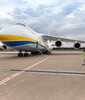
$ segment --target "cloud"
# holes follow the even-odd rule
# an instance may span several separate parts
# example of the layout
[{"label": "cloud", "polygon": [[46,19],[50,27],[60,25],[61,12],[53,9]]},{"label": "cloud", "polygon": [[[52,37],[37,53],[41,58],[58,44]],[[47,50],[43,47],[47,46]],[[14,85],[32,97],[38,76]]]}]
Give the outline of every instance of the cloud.
[{"label": "cloud", "polygon": [[[22,22],[27,24],[36,31],[40,33],[47,34],[49,34],[50,32],[51,35],[63,37],[73,38],[74,35],[77,39],[79,35],[80,38],[81,39],[83,39],[84,34],[85,30],[85,1],[83,0],[50,0],[19,0],[0,0],[0,28],[1,28],[9,24],[12,24],[16,22]],[[81,35],[83,36],[80,37],[80,35]],[[77,37],[76,36],[77,33]]]},{"label": "cloud", "polygon": [[0,19],[11,19],[12,21],[13,17],[8,14],[13,11],[12,10],[11,8],[5,8],[5,6],[3,10],[3,8],[0,8]]},{"label": "cloud", "polygon": [[32,0],[34,1],[30,0],[23,0],[27,2],[30,8],[34,8],[34,9],[38,7],[40,5],[46,5],[46,6],[54,4],[54,2],[58,2],[58,0],[52,0],[54,1],[50,0]]}]

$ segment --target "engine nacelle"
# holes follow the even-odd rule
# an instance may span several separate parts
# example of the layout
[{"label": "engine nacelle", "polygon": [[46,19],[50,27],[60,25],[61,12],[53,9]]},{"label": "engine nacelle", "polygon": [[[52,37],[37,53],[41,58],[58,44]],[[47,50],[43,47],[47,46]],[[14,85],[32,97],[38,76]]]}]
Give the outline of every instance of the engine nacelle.
[{"label": "engine nacelle", "polygon": [[3,49],[7,49],[7,46],[5,45],[2,46]]},{"label": "engine nacelle", "polygon": [[74,47],[77,49],[81,47],[81,44],[77,42],[77,43],[74,44]]},{"label": "engine nacelle", "polygon": [[62,46],[62,42],[58,40],[58,41],[55,42],[55,44],[57,47],[61,47]]}]

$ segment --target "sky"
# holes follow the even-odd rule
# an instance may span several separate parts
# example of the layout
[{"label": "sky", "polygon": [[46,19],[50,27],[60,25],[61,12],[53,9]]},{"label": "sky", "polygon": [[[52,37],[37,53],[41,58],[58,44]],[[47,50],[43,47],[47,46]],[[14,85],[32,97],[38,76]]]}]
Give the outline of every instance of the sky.
[{"label": "sky", "polygon": [[0,0],[0,29],[9,25],[14,24],[20,22],[26,24],[37,32],[41,33],[46,34],[52,35],[58,37],[64,37],[68,38],[73,39],[85,40],[85,0]]}]

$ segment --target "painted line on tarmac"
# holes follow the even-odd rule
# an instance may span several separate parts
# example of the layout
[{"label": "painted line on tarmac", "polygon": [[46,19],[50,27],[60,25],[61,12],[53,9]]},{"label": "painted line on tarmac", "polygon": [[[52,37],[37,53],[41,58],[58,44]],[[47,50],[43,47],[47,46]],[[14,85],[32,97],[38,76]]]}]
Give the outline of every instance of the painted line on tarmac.
[{"label": "painted line on tarmac", "polygon": [[[28,70],[24,70],[24,72],[22,73],[26,73],[39,74],[43,74],[56,75],[61,75],[74,76],[84,76],[85,78],[85,71],[72,71],[58,70],[41,70],[32,69]],[[0,71],[3,72],[1,71],[6,72],[18,72],[23,71],[23,69],[1,69]]]},{"label": "painted line on tarmac", "polygon": [[31,65],[28,67],[24,69],[23,70],[16,73],[0,81],[0,85],[2,85],[6,83],[7,82],[12,79],[25,72],[25,71],[30,69],[43,62],[49,59],[51,57],[48,57],[44,59],[40,61],[39,61],[36,63],[32,65]]},{"label": "painted line on tarmac", "polygon": [[[57,70],[59,71],[55,70],[26,70],[25,73],[32,73],[39,74],[43,74],[56,75],[61,75],[65,76],[63,75],[68,76],[84,76],[85,78],[85,72],[83,71],[61,71]],[[17,71],[15,70],[10,70],[13,71]]]},{"label": "painted line on tarmac", "polygon": [[[39,74],[43,74],[56,75],[60,75],[73,76],[84,76],[85,78],[85,72],[83,71],[64,71],[50,70],[27,70],[23,73],[32,73]],[[21,71],[19,70],[9,70],[12,72],[17,71]]]}]

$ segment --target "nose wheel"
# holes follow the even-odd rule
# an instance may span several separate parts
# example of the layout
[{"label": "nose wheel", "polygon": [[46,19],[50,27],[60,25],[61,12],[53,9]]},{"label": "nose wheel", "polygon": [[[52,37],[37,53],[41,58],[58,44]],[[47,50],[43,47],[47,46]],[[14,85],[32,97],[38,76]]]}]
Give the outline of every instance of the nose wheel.
[{"label": "nose wheel", "polygon": [[28,57],[29,54],[27,53],[20,53],[22,52],[18,53],[18,57],[24,57],[22,56],[27,57]]}]

